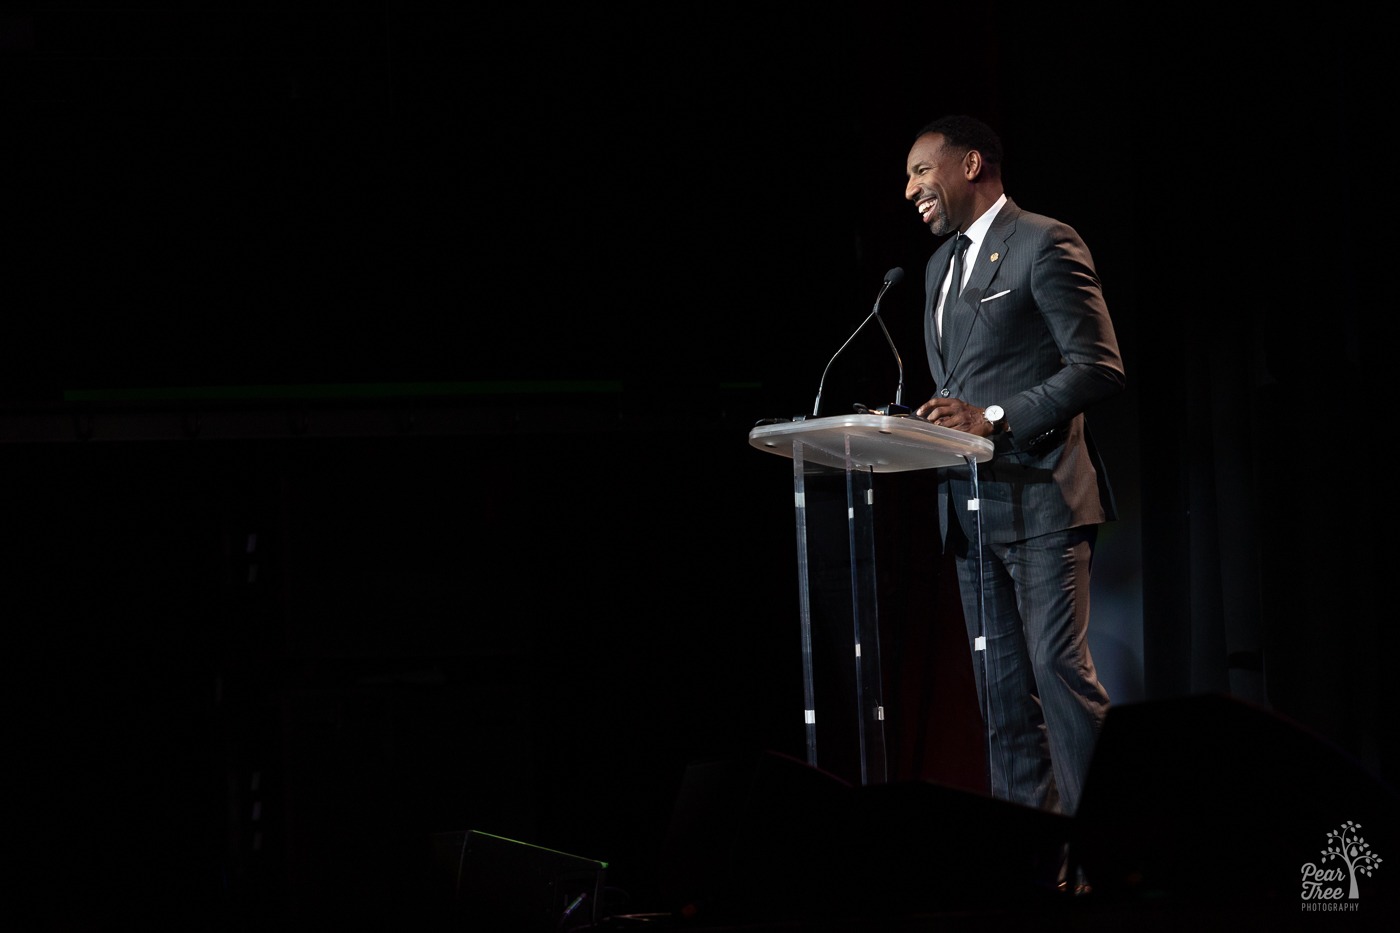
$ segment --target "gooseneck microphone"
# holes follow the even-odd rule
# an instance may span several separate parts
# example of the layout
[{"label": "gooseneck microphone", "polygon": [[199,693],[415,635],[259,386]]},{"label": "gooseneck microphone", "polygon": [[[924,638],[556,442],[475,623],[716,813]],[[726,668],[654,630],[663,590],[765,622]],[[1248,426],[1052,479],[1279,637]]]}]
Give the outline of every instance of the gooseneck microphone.
[{"label": "gooseneck microphone", "polygon": [[833,363],[872,318],[877,320],[894,354],[898,370],[898,384],[893,407],[900,406],[904,381],[903,365],[898,352],[883,321],[879,316],[880,302],[888,289],[902,280],[904,273],[902,267],[895,267],[886,272],[871,312],[852,333],[832,357],[822,374],[811,417],[817,417],[826,378]]}]

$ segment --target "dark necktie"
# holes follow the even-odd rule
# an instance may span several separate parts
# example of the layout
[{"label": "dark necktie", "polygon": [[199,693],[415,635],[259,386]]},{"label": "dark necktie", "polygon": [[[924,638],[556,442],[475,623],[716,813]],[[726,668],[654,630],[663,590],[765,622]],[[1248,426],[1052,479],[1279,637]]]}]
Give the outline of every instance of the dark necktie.
[{"label": "dark necktie", "polygon": [[970,243],[970,239],[960,233],[956,235],[953,247],[949,287],[944,301],[939,338],[940,351],[943,346],[942,336],[946,331],[950,321],[950,316],[962,288],[963,276],[963,256]]}]

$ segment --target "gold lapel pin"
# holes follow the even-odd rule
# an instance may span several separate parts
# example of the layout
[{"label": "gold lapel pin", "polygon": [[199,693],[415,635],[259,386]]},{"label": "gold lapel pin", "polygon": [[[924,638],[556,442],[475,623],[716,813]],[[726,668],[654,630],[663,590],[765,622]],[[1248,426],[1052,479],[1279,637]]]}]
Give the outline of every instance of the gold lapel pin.
[{"label": "gold lapel pin", "polygon": [[995,252],[990,255],[989,259],[992,263],[998,261],[999,257],[999,252]]}]

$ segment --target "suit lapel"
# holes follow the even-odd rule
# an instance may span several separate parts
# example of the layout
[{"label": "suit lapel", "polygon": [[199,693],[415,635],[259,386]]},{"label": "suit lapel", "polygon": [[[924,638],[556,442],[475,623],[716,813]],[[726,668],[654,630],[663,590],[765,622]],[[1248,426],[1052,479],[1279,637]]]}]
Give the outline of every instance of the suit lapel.
[{"label": "suit lapel", "polygon": [[950,321],[949,307],[945,307],[943,323],[942,361],[945,376],[953,371],[973,332],[980,312],[980,299],[992,293],[990,286],[1009,249],[1005,238],[1014,228],[1015,207],[1008,199],[980,245],[965,287],[952,309]]},{"label": "suit lapel", "polygon": [[946,370],[943,358],[938,349],[939,345],[935,338],[934,321],[938,292],[942,279],[947,273],[952,241],[950,237],[931,257],[927,267],[925,289],[926,306],[925,311],[925,328],[926,348],[930,371],[936,386],[943,386],[946,375]]}]

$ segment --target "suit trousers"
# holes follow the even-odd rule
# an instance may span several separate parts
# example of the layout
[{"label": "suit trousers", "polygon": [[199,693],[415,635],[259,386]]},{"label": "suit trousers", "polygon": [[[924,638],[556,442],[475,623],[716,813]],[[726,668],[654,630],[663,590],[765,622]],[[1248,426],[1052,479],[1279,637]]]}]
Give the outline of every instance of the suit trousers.
[{"label": "suit trousers", "polygon": [[[1109,695],[1099,682],[1087,640],[1090,597],[1090,573],[1098,526],[1090,525],[1005,544],[983,543],[979,565],[976,543],[963,538],[956,548],[959,585],[972,655],[979,705],[987,730],[991,796],[1072,816],[1076,812],[1098,735],[1109,707]],[[977,636],[985,635],[985,650],[978,650]]]}]

